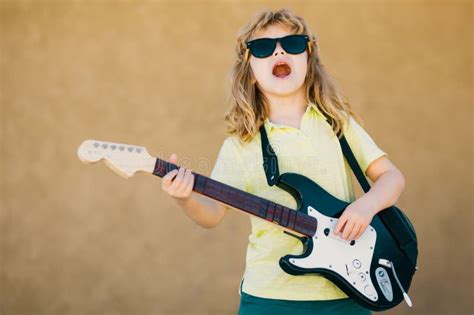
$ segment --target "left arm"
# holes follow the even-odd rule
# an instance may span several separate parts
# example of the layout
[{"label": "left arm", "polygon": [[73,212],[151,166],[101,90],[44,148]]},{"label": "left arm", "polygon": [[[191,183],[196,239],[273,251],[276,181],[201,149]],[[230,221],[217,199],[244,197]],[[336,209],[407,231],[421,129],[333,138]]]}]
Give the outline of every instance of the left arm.
[{"label": "left arm", "polygon": [[383,156],[374,161],[367,167],[366,174],[374,183],[368,192],[358,198],[347,207],[339,219],[334,231],[334,233],[339,235],[344,239],[355,240],[361,236],[376,214],[380,211],[395,204],[403,190],[405,186],[405,180],[401,172],[391,163],[387,157]]}]

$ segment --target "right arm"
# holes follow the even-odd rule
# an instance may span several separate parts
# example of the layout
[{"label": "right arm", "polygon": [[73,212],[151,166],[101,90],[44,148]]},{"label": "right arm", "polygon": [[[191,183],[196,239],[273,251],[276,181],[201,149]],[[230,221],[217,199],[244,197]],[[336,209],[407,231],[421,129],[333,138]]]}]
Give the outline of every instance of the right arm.
[{"label": "right arm", "polygon": [[[162,189],[170,195],[184,211],[186,215],[203,228],[211,228],[217,226],[223,218],[227,211],[227,207],[212,199],[193,192],[194,176],[189,169],[185,169],[180,166],[179,170],[173,170],[167,173],[162,179]],[[176,164],[177,157],[173,153],[170,158],[170,162]]]}]

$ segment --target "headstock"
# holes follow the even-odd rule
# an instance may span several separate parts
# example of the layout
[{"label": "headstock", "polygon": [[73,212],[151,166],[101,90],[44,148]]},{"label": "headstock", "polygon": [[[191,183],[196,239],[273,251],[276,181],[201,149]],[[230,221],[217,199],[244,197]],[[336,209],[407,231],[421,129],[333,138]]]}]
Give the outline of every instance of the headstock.
[{"label": "headstock", "polygon": [[85,140],[79,147],[77,153],[80,160],[87,164],[93,164],[103,159],[108,166],[118,174],[126,178],[133,176],[138,171],[143,171],[152,173],[156,160],[156,158],[151,157],[145,148],[143,147],[126,144],[121,144],[96,140]]}]

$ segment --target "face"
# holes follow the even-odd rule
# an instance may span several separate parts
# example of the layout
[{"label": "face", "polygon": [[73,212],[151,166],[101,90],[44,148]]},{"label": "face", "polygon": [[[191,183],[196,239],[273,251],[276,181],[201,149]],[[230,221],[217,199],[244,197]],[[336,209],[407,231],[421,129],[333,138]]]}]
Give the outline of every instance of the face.
[{"label": "face", "polygon": [[[282,48],[280,42],[278,42],[274,52],[269,56],[265,58],[258,58],[250,54],[249,62],[252,71],[256,80],[256,84],[264,94],[271,94],[279,96],[283,96],[293,94],[298,92],[305,87],[303,86],[307,70],[307,50],[300,54],[289,54]],[[292,34],[289,28],[279,25],[272,25],[257,33],[253,39],[262,38],[280,38]],[[283,76],[288,69],[287,67],[273,67],[278,61],[283,61],[290,67],[291,71],[288,76]]]}]

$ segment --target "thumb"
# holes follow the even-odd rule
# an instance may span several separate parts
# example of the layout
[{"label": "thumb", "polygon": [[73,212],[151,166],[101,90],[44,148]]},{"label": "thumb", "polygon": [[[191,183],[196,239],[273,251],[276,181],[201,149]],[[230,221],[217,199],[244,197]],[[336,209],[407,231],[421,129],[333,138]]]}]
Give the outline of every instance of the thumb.
[{"label": "thumb", "polygon": [[178,163],[177,162],[177,154],[173,153],[172,153],[169,159],[169,163],[170,162],[174,164]]}]

